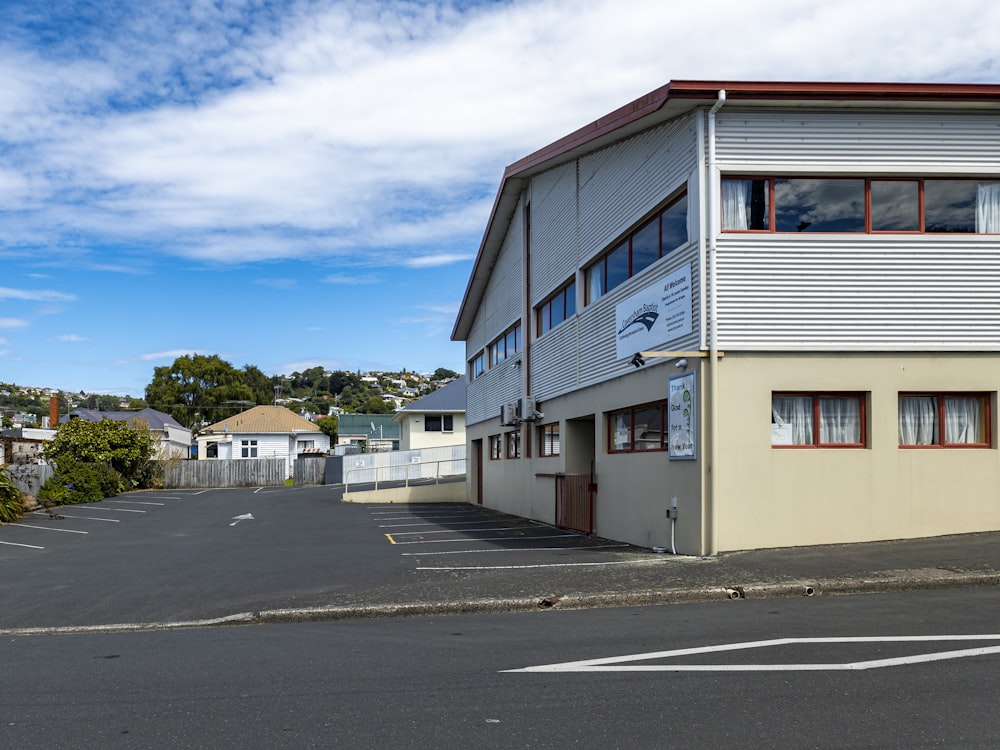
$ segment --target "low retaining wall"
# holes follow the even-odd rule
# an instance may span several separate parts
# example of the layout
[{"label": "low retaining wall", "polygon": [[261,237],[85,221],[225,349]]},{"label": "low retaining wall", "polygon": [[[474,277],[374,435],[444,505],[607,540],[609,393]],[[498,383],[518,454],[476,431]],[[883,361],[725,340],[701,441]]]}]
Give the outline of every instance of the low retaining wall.
[{"label": "low retaining wall", "polygon": [[442,484],[428,485],[423,485],[344,493],[342,502],[361,503],[463,503],[467,502],[466,491],[466,482],[447,482]]}]

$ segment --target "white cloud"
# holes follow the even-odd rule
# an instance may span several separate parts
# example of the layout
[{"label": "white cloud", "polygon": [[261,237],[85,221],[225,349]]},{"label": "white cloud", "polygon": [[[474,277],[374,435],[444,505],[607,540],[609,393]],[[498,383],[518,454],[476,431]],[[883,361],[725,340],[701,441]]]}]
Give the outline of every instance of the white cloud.
[{"label": "white cloud", "polygon": [[325,283],[343,285],[369,285],[381,283],[381,277],[374,274],[357,274],[336,273],[325,276],[321,280]]},{"label": "white cloud", "polygon": [[195,349],[175,349],[172,350],[148,353],[139,355],[138,359],[142,361],[146,361],[173,360],[180,357],[187,356],[192,356],[201,353],[201,350]]},{"label": "white cloud", "polygon": [[70,343],[77,342],[82,342],[89,341],[90,339],[81,335],[77,334],[64,334],[56,337],[57,341]]},{"label": "white cloud", "polygon": [[0,328],[19,328],[26,327],[30,324],[26,319],[9,317],[0,317]]},{"label": "white cloud", "polygon": [[76,295],[50,290],[32,290],[18,289],[6,287],[0,287],[0,299],[12,299],[22,301],[53,302],[70,302],[76,300]]}]

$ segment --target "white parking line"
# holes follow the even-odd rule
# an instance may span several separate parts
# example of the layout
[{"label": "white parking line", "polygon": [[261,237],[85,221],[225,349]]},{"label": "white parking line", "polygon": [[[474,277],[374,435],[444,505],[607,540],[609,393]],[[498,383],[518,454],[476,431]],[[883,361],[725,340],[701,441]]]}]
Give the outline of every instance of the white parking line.
[{"label": "white parking line", "polygon": [[91,532],[57,528],[45,526],[37,526],[21,523],[20,523],[10,525],[15,528],[27,528],[36,529],[66,533],[87,534]]},{"label": "white parking line", "polygon": [[137,504],[151,506],[164,506],[164,503],[140,501],[126,500],[107,499],[103,502],[116,503],[122,503]]},{"label": "white parking line", "polygon": [[[462,542],[506,541],[512,541],[512,537],[502,537],[498,538],[463,538],[447,539],[425,540],[392,542],[398,545],[424,544],[437,543]],[[540,539],[561,538],[576,536],[576,534],[556,534],[558,535],[534,536],[522,540],[524,541],[532,541]]]},{"label": "white parking line", "polygon": [[14,546],[22,547],[34,549],[45,549],[45,547],[34,545],[16,543],[12,542],[0,541],[0,544]]},{"label": "white parking line", "polygon": [[[109,522],[119,523],[121,519],[109,519],[97,517],[69,515],[62,513],[58,513],[64,518],[80,519],[87,520]],[[33,511],[33,514],[47,515],[42,511]]]},{"label": "white parking line", "polygon": [[[412,523],[410,524],[380,524],[378,528],[399,528],[419,526],[440,526],[440,523]],[[474,520],[476,521],[465,521],[453,522],[456,524],[467,524],[490,523],[509,523],[505,520],[489,521]]]},{"label": "white parking line", "polygon": [[393,534],[394,537],[410,535],[426,535],[433,534],[454,533],[459,530],[464,533],[469,532],[488,531],[523,530],[534,530],[539,527],[529,525],[495,528],[477,528],[456,530],[454,529],[448,529],[431,531],[398,532]]},{"label": "white parking line", "polygon": [[504,552],[517,552],[522,553],[527,551],[534,552],[557,551],[570,551],[616,548],[626,548],[630,546],[626,544],[614,544],[610,545],[601,545],[574,547],[550,547],[528,548],[521,547],[515,548],[492,548],[482,549],[427,552],[399,553],[403,556],[414,556],[418,557],[483,553]]},{"label": "white parking line", "polygon": [[[107,507],[96,508],[96,509],[109,511],[120,512],[125,512],[138,513],[142,514],[148,512],[144,510],[130,509]],[[95,509],[90,507],[84,506],[78,506],[78,510],[88,510]]]},{"label": "white parking line", "polygon": [[579,563],[564,563],[494,566],[439,567],[417,567],[416,570],[435,571],[459,571],[482,570],[510,570],[563,567],[602,566],[630,564],[634,564],[640,561],[631,561],[626,560],[622,561],[587,562]]}]

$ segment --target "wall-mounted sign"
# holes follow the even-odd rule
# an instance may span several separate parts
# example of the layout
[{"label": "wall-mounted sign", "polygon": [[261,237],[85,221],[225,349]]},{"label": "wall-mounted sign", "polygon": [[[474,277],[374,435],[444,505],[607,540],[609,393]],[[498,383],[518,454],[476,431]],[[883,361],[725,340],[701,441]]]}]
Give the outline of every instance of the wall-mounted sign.
[{"label": "wall-mounted sign", "polygon": [[670,377],[668,387],[668,414],[667,419],[669,459],[693,460],[697,459],[696,373],[690,372]]},{"label": "wall-mounted sign", "polygon": [[692,289],[691,264],[688,263],[659,281],[620,303],[616,307],[616,358],[621,359],[631,357],[636,353],[664,344],[691,333],[692,329]]}]

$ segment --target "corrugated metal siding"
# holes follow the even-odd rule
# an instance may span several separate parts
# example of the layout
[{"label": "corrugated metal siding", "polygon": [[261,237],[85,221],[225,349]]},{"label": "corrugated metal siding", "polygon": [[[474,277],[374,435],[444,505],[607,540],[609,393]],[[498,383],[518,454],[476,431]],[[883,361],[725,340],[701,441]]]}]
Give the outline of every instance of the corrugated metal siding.
[{"label": "corrugated metal siding", "polygon": [[729,104],[717,113],[716,151],[721,169],[773,167],[781,166],[799,173],[837,168],[882,169],[901,172],[994,171],[1000,161],[1000,115],[989,113],[942,111],[919,113],[891,111],[849,111],[743,110]]},{"label": "corrugated metal siding", "polygon": [[531,306],[535,305],[574,275],[577,268],[576,203],[576,163],[572,162],[544,173],[533,180],[531,186],[531,239],[530,243],[532,262]]},{"label": "corrugated metal siding", "polygon": [[578,260],[580,264],[603,251],[678,188],[682,187],[696,167],[696,129],[694,116],[688,116],[638,135],[583,158],[579,161],[580,251]]},{"label": "corrugated metal siding", "polygon": [[697,243],[690,243],[606,295],[597,302],[587,307],[573,319],[554,329],[532,345],[532,394],[540,401],[570,392],[576,389],[626,374],[633,371],[627,360],[616,359],[616,329],[615,307],[622,300],[649,286],[688,263],[692,266],[692,334],[669,343],[672,350],[690,350],[699,348],[700,328],[700,278]]},{"label": "corrugated metal siding", "polygon": [[522,305],[522,288],[523,282],[522,267],[523,211],[521,204],[515,212],[495,265],[467,341],[467,352],[471,355],[489,344],[520,317]]},{"label": "corrugated metal siding", "polygon": [[755,235],[724,235],[719,243],[719,332],[721,349],[846,350],[850,351],[1000,349],[1000,236],[882,235]]}]

